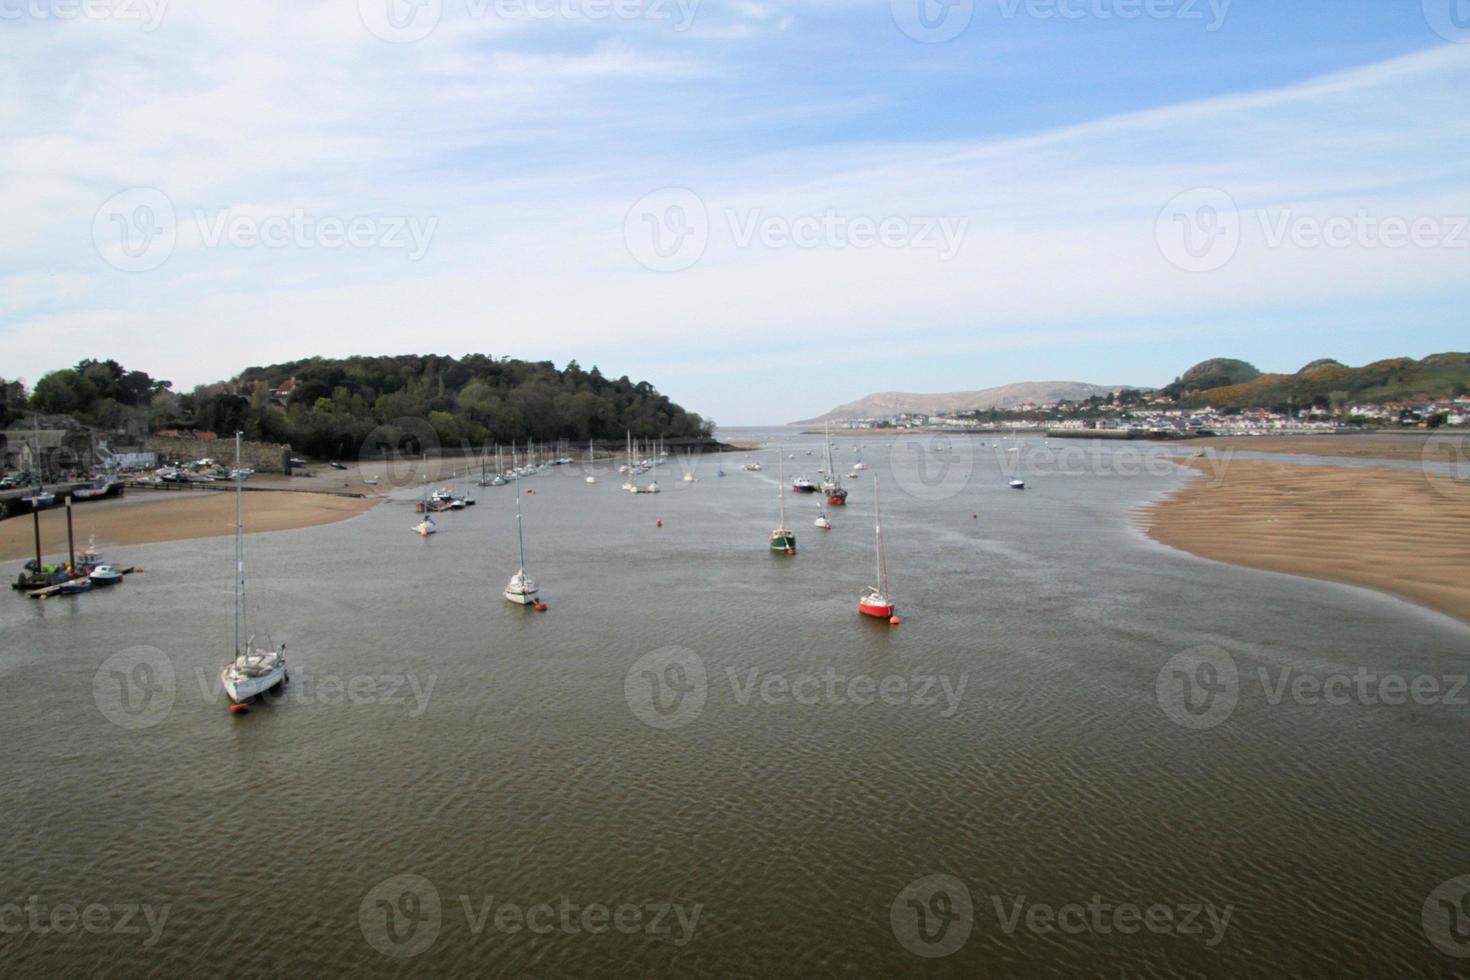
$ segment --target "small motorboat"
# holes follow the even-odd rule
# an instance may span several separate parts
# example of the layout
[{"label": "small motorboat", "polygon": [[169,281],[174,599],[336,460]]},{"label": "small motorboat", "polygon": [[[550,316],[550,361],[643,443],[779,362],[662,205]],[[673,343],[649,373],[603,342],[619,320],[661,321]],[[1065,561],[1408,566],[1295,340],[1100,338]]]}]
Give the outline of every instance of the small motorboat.
[{"label": "small motorboat", "polygon": [[66,595],[78,594],[89,591],[93,584],[89,577],[81,577],[58,583],[55,588],[57,594]]},{"label": "small motorboat", "polygon": [[1009,488],[1017,490],[1023,490],[1027,487],[1025,481],[1017,478],[1009,480]]},{"label": "small motorboat", "polygon": [[422,537],[426,537],[437,532],[437,528],[435,523],[430,517],[426,517],[424,520],[413,526],[413,530]]},{"label": "small motorboat", "polygon": [[333,460],[334,461],[329,461],[328,465],[335,470],[344,470],[348,469],[345,465],[337,461]]},{"label": "small motorboat", "polygon": [[96,566],[88,575],[88,579],[93,586],[106,586],[115,584],[123,580],[123,575],[121,570],[111,563],[104,563]]},{"label": "small motorboat", "polygon": [[820,513],[814,522],[815,526],[824,530],[830,530],[832,527],[831,521],[822,513]]}]

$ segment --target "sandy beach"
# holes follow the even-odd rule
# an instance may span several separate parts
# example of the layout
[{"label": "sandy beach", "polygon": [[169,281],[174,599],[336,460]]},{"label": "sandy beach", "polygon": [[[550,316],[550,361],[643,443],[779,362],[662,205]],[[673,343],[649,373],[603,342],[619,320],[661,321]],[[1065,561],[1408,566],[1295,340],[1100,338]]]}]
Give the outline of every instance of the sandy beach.
[{"label": "sandy beach", "polygon": [[[177,492],[130,490],[125,497],[79,504],[72,509],[77,548],[81,549],[95,532],[98,548],[106,555],[125,562],[126,556],[109,554],[109,549],[120,546],[233,534],[235,495],[219,491]],[[325,524],[353,517],[375,506],[380,499],[344,497],[318,493],[280,492],[251,492],[243,495],[246,532],[277,531]],[[34,557],[34,519],[26,515],[0,522],[0,561]],[[65,560],[67,543],[64,507],[55,507],[41,513],[43,553],[49,561]]]},{"label": "sandy beach", "polygon": [[1145,515],[1150,536],[1163,543],[1211,559],[1251,567],[1344,582],[1392,593],[1470,622],[1470,482],[1382,468],[1304,465],[1235,459],[1217,470],[1208,459],[1185,461],[1203,474],[1182,490],[1150,508]]},{"label": "sandy beach", "polygon": [[1244,451],[1361,459],[1427,460],[1443,463],[1455,461],[1456,453],[1470,449],[1470,432],[1459,430],[1439,430],[1435,432],[1360,433],[1305,435],[1228,436],[1181,441],[1179,447],[1202,448],[1217,454]]}]

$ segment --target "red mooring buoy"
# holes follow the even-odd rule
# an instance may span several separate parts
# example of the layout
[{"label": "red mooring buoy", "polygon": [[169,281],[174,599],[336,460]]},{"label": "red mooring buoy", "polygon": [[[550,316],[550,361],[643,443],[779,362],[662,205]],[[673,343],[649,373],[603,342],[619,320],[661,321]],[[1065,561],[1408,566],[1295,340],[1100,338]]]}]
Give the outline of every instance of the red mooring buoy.
[{"label": "red mooring buoy", "polygon": [[546,611],[547,607],[545,603],[541,601],[537,601],[533,606],[534,610],[540,612]]},{"label": "red mooring buoy", "polygon": [[890,617],[889,621],[891,625],[899,625],[902,621],[901,617],[896,614]]},{"label": "red mooring buoy", "polygon": [[656,527],[662,527],[664,523],[660,520],[662,519],[657,519],[656,522]]},{"label": "red mooring buoy", "polygon": [[228,709],[231,714],[242,714],[250,712],[249,706],[243,703],[231,703]]}]

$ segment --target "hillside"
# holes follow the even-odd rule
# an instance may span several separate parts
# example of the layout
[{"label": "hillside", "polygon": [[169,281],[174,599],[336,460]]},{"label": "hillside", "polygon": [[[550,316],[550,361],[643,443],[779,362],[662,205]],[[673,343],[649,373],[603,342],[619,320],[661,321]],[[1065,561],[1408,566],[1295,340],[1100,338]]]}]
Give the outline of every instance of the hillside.
[{"label": "hillside", "polygon": [[928,415],[955,412],[1013,408],[1026,403],[1046,404],[1064,400],[1083,400],[1094,395],[1103,396],[1119,390],[1123,386],[1104,386],[1074,382],[1025,382],[972,391],[932,394],[889,392],[876,393],[837,407],[819,417],[789,423],[793,425],[809,425],[837,419],[881,418],[902,414],[919,414]]},{"label": "hillside", "polygon": [[1234,380],[1214,368],[1221,363],[1218,359],[1195,367],[1163,391],[1177,396],[1184,405],[1210,405],[1220,408],[1340,407],[1351,402],[1376,403],[1437,398],[1470,393],[1470,354],[1451,352],[1431,355],[1417,361],[1410,358],[1390,358],[1356,368],[1328,359],[1313,361],[1294,374],[1261,374],[1242,362],[1229,362],[1250,369],[1245,372],[1236,371]]},{"label": "hillside", "polygon": [[140,371],[128,371],[114,361],[86,361],[42,377],[27,404],[7,402],[7,414],[23,409],[68,414],[100,428],[192,428],[222,433],[243,430],[248,438],[290,444],[298,453],[351,459],[368,438],[405,432],[425,434],[426,425],[442,447],[478,447],[490,442],[623,440],[626,431],[639,438],[701,438],[714,424],[672,402],[648,382],[604,377],[596,367],[584,371],[574,360],[560,370],[552,364],[473,354],[462,357],[419,355],[307,359],[246,369],[234,378],[181,393]]}]

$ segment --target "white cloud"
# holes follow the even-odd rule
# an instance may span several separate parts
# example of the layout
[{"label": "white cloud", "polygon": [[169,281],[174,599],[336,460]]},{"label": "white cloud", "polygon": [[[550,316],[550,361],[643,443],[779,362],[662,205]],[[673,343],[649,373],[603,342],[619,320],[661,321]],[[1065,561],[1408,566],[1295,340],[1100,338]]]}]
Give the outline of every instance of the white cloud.
[{"label": "white cloud", "polygon": [[[773,154],[749,133],[862,110],[830,93],[795,93],[756,108],[726,104],[745,82],[704,33],[782,31],[783,9],[750,2],[702,9],[696,32],[679,36],[658,25],[509,23],[449,16],[421,43],[390,46],[365,31],[351,3],[219,5],[175,3],[153,34],[111,23],[61,30],[33,25],[0,74],[8,91],[0,134],[0,209],[11,218],[0,238],[0,260],[14,273],[0,283],[8,373],[33,377],[84,356],[108,356],[184,383],[212,380],[249,365],[311,354],[525,348],[575,352],[581,344],[678,345],[686,365],[735,343],[771,343],[828,324],[855,341],[917,331],[929,342],[1005,345],[1018,328],[1057,342],[1124,321],[1196,315],[1464,288],[1465,251],[1268,249],[1250,215],[1259,208],[1326,216],[1361,209],[1406,216],[1470,214],[1470,181],[1463,173],[1470,47],[1447,47],[1273,91],[1210,99],[1017,138],[975,142],[826,144]],[[433,245],[421,262],[387,249],[209,249],[198,240],[196,216],[280,214],[299,209],[346,218],[362,214],[438,219]],[[912,249],[739,247],[729,224],[758,214],[786,221],[831,210],[845,216],[967,219],[967,235],[955,260]],[[1155,242],[1155,218],[1173,196],[1196,186],[1225,188],[1247,214],[1239,255],[1217,272],[1191,275],[1168,264]],[[709,248],[696,267],[674,274],[649,273],[634,262],[623,242],[624,215],[637,199],[660,186],[688,186],[702,197],[712,220]],[[159,187],[173,200],[181,227],[177,249],[158,270],[129,274],[108,268],[91,245],[94,214],[105,199],[130,186]]]}]

